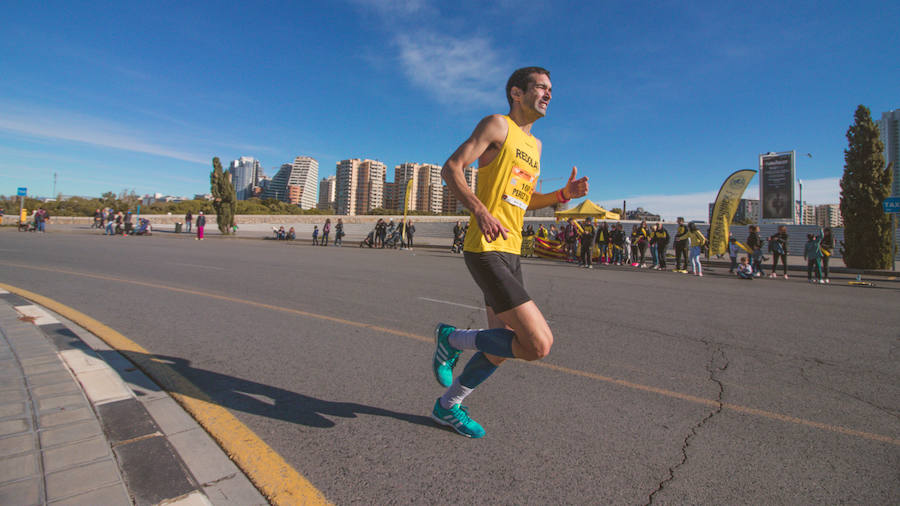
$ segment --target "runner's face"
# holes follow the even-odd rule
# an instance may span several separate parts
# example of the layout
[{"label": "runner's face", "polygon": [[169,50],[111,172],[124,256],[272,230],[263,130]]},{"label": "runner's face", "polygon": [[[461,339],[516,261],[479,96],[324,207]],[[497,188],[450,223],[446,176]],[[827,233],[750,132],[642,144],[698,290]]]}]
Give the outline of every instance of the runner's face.
[{"label": "runner's face", "polygon": [[522,105],[526,108],[534,111],[542,117],[546,115],[548,106],[551,99],[552,86],[549,77],[544,74],[535,73],[531,75],[531,81],[525,94],[522,101]]}]

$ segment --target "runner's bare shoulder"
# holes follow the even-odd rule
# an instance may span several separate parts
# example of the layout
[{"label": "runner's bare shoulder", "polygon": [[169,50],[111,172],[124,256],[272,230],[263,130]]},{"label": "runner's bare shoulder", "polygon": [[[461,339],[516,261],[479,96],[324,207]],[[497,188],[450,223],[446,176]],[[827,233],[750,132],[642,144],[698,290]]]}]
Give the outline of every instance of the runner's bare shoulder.
[{"label": "runner's bare shoulder", "polygon": [[508,125],[504,116],[499,114],[494,114],[485,117],[480,121],[473,132],[472,137],[478,141],[489,143],[498,147],[504,143],[508,133]]}]

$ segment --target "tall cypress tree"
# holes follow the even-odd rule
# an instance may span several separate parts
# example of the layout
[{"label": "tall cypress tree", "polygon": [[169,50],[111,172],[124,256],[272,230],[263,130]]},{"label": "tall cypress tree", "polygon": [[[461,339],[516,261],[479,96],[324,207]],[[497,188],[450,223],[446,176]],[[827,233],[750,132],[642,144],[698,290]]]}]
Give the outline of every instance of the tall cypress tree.
[{"label": "tall cypress tree", "polygon": [[850,145],[845,151],[845,169],[840,183],[841,193],[840,208],[844,223],[843,259],[847,267],[865,269],[885,269],[891,267],[891,219],[883,210],[882,202],[890,194],[892,171],[890,166],[886,168],[883,153],[884,148],[877,125],[872,121],[869,109],[860,104],[855,113],[855,123],[849,127],[846,136]]},{"label": "tall cypress tree", "polygon": [[210,176],[211,188],[211,192],[213,196],[213,206],[217,214],[217,225],[221,233],[224,235],[230,234],[234,218],[236,203],[236,193],[232,182],[230,173],[224,173],[220,161],[218,157],[213,157],[213,170]]}]

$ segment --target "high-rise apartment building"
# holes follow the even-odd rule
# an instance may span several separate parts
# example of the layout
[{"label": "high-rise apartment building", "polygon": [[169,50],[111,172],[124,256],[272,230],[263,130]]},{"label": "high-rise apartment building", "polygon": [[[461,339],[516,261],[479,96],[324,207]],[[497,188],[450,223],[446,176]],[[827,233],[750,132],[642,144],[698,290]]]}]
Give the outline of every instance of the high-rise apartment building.
[{"label": "high-rise apartment building", "polygon": [[348,159],[337,162],[336,167],[336,213],[343,215],[352,215],[365,214],[374,209],[383,207],[384,201],[384,185],[386,166],[383,162],[367,159]]},{"label": "high-rise apartment building", "polygon": [[395,174],[394,178],[395,188],[395,196],[392,209],[402,211],[404,207],[404,199],[406,195],[406,190],[408,182],[412,179],[412,185],[410,189],[410,200],[407,204],[409,210],[419,210],[417,196],[419,191],[418,170],[419,164],[408,162],[395,166]]},{"label": "high-rise apartment building", "polygon": [[815,206],[815,224],[821,227],[829,227],[833,228],[838,227],[843,227],[843,221],[840,210],[839,204],[825,204]]},{"label": "high-rise apartment building", "polygon": [[359,165],[359,176],[357,188],[357,210],[356,214],[367,214],[374,209],[383,208],[383,187],[385,179],[386,165],[379,161],[365,159]]},{"label": "high-rise apartment building", "polygon": [[880,131],[881,139],[884,145],[884,156],[886,164],[893,163],[892,196],[900,196],[900,109],[896,109],[882,114],[882,118],[876,121]]},{"label": "high-rise apartment building", "polygon": [[323,178],[319,184],[319,198],[317,207],[321,210],[335,209],[336,193],[336,176],[328,176],[330,177]]},{"label": "high-rise apartment building", "polygon": [[806,225],[814,225],[816,222],[815,206],[804,202],[795,201],[795,224]]},{"label": "high-rise apartment building", "polygon": [[[445,213],[458,213],[463,211],[464,207],[461,202],[459,202],[454,194],[447,188],[443,193],[442,211]],[[463,172],[467,187],[474,193],[477,191],[477,179],[478,169],[472,166],[464,168]]]},{"label": "high-rise apartment building", "polygon": [[242,156],[238,159],[231,162],[229,169],[232,176],[232,182],[234,186],[237,200],[245,200],[254,196],[253,189],[257,184],[257,180],[261,171],[259,161],[254,158]]},{"label": "high-rise apartment building", "polygon": [[[263,198],[271,198],[298,205],[303,209],[310,209],[316,207],[316,201],[318,174],[318,163],[314,158],[299,155],[291,164],[283,164],[271,181],[263,194]],[[299,189],[290,189],[289,186],[301,187]]]},{"label": "high-rise apartment building", "polygon": [[400,199],[397,192],[398,184],[395,182],[384,182],[384,194],[383,196],[384,200],[383,207],[387,210],[395,210],[399,207],[398,199]]},{"label": "high-rise apartment building", "polygon": [[441,176],[441,166],[433,164],[423,163],[418,166],[416,170],[416,175],[418,191],[415,196],[416,204],[416,208],[421,211],[425,211],[434,214],[440,214],[442,211],[442,202],[443,198]]},{"label": "high-rise apartment building", "polygon": [[[759,216],[759,200],[755,199],[740,199],[731,223],[756,223]],[[708,208],[708,222],[712,222],[712,215],[715,203],[709,203]]]}]

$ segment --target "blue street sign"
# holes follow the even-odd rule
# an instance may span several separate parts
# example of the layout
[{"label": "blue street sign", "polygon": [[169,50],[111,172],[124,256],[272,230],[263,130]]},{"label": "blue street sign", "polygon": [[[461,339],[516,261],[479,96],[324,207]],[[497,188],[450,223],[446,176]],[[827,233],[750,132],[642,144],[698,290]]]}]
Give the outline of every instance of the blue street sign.
[{"label": "blue street sign", "polygon": [[25,187],[18,187],[17,192],[17,196],[27,196],[27,188]]},{"label": "blue street sign", "polygon": [[885,213],[900,213],[900,197],[888,197],[883,202],[883,208]]}]

